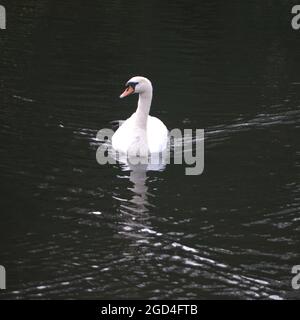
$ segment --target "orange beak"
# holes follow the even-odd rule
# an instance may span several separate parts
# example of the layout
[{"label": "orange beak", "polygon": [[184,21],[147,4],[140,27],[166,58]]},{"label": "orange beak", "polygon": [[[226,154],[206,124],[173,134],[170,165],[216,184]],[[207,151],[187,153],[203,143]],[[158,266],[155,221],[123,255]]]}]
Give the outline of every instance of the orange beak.
[{"label": "orange beak", "polygon": [[130,86],[128,86],[125,90],[120,96],[120,98],[123,98],[133,93],[134,93],[134,89]]}]

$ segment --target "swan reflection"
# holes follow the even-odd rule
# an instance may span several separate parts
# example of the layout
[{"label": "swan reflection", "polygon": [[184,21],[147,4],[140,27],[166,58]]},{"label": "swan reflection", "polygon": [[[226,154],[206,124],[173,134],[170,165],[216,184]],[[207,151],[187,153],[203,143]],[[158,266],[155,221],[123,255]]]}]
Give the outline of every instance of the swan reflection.
[{"label": "swan reflection", "polygon": [[151,156],[148,160],[148,163],[139,163],[135,164],[137,159],[131,158],[123,159],[119,162],[123,171],[129,171],[128,179],[131,185],[131,186],[126,189],[131,191],[131,195],[124,201],[124,196],[122,195],[122,202],[120,199],[120,211],[122,214],[123,221],[121,222],[122,230],[118,232],[128,237],[133,237],[141,241],[148,241],[149,236],[154,236],[157,232],[152,229],[148,208],[152,206],[150,200],[152,195],[148,191],[149,187],[147,184],[147,171],[163,171],[166,166],[163,162],[157,164],[157,158],[151,164]]}]

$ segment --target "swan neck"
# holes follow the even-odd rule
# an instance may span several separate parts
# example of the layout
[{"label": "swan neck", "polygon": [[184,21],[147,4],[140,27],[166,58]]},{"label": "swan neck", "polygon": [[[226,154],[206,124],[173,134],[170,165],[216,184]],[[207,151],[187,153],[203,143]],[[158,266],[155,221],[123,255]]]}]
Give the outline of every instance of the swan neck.
[{"label": "swan neck", "polygon": [[147,121],[150,110],[152,98],[152,90],[151,92],[147,92],[139,94],[138,106],[136,112],[136,116],[137,126],[143,129],[146,129],[147,127]]}]

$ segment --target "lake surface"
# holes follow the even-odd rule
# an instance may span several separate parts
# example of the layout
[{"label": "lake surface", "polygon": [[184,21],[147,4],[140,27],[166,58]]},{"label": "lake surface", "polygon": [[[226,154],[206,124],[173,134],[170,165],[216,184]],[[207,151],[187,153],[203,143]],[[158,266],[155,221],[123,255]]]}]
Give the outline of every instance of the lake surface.
[{"label": "lake surface", "polygon": [[[222,1],[92,1],[89,5],[84,1],[26,1],[7,1],[7,30],[0,30],[0,111],[0,177],[1,181],[0,248],[0,264],[7,268],[7,290],[0,292],[0,299],[109,299],[143,298],[148,299],[218,299],[222,298],[253,299],[299,299],[300,293],[291,287],[291,267],[300,263],[300,198],[299,177],[300,63],[300,32],[291,28],[291,1],[254,1],[248,2]],[[170,128],[205,129],[205,166],[203,174],[198,176],[185,176],[185,165],[169,164],[163,171],[137,172],[124,171],[121,165],[99,165],[96,160],[97,132],[103,128],[114,128],[114,121],[125,119],[136,110],[137,96],[119,100],[125,82],[134,75],[143,75],[151,79],[154,86],[154,98],[150,114],[160,118]]]}]

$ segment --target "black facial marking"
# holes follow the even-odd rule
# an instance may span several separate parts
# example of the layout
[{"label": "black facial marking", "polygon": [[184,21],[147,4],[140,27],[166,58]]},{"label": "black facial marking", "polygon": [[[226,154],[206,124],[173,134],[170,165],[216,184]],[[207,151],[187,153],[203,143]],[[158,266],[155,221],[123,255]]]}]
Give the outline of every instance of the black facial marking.
[{"label": "black facial marking", "polygon": [[135,86],[139,83],[137,82],[128,82],[126,86],[126,87],[130,87],[129,86],[133,88],[134,90],[135,88]]}]

